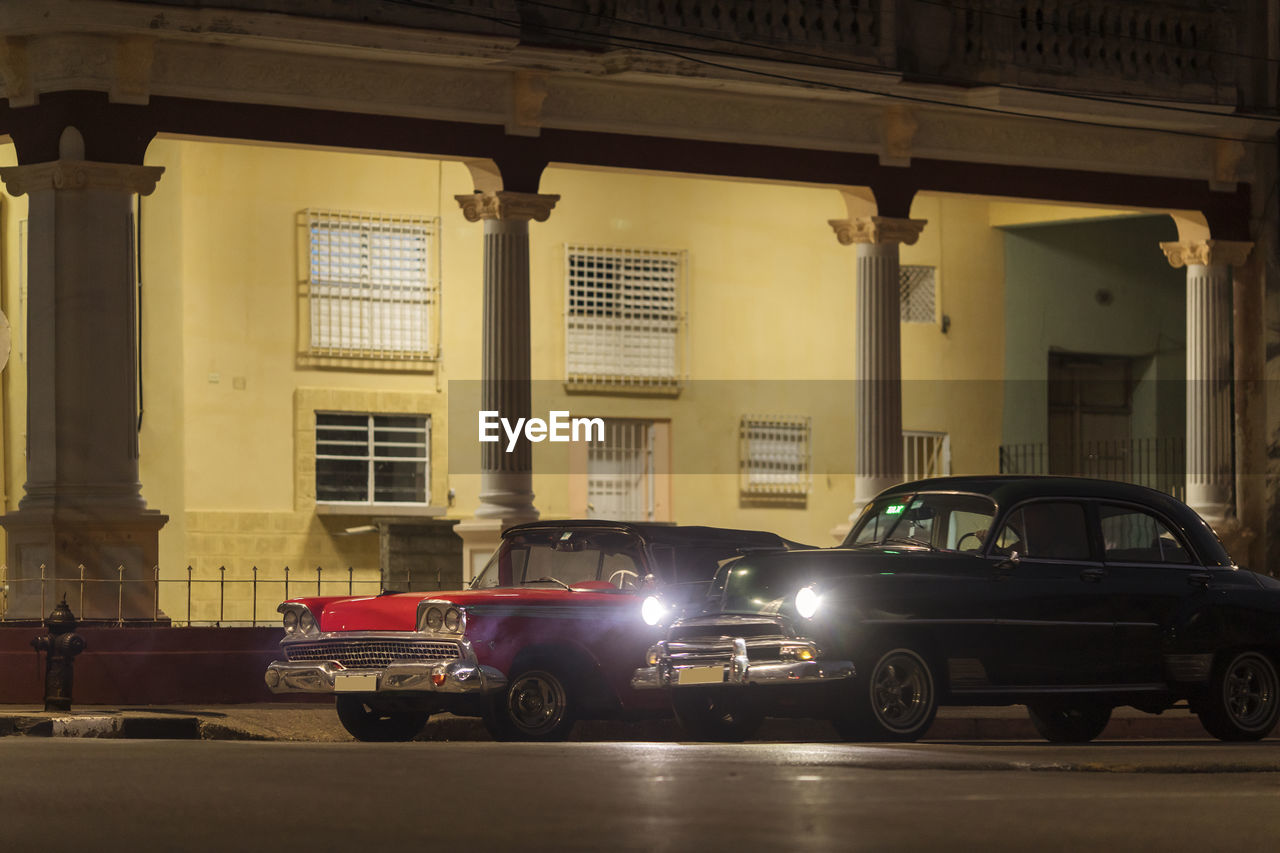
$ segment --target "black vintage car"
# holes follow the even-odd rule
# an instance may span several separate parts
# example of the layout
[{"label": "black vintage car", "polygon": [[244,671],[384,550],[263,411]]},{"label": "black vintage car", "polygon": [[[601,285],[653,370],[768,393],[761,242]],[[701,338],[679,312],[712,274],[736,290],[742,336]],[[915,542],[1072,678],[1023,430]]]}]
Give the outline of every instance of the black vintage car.
[{"label": "black vintage car", "polygon": [[748,738],[764,715],[785,714],[830,718],[841,735],[854,740],[915,740],[927,732],[939,705],[1027,705],[1034,727],[1051,742],[1084,742],[1101,734],[1114,707],[1128,705],[1154,714],[1186,701],[1209,733],[1222,740],[1257,740],[1270,733],[1280,714],[1280,581],[1236,567],[1209,526],[1189,507],[1168,495],[1133,485],[1074,478],[990,477],[928,479],[888,489],[869,504],[840,548],[743,557],[723,567],[713,584],[708,612],[676,622],[632,679],[637,688],[670,688],[674,710],[691,735],[708,739]]}]

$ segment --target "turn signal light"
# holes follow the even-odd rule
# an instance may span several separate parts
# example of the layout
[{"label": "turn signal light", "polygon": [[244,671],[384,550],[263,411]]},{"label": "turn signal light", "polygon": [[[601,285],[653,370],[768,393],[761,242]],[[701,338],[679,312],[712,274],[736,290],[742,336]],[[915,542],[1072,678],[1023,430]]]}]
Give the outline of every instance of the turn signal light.
[{"label": "turn signal light", "polygon": [[442,670],[437,670],[432,672],[431,677],[432,684],[437,687],[443,686],[446,680],[446,673]]}]

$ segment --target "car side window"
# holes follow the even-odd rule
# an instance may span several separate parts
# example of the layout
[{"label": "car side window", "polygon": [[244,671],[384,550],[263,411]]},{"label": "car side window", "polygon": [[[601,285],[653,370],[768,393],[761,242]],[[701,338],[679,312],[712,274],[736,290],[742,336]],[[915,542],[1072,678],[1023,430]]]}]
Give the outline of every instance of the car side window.
[{"label": "car side window", "polygon": [[1045,501],[1026,504],[1014,510],[1001,528],[993,547],[993,553],[1007,555],[1016,551],[1022,556],[1034,559],[1069,560],[1087,560],[1091,557],[1084,505],[1072,502]]},{"label": "car side window", "polygon": [[1109,505],[1103,505],[1098,508],[1104,548],[1104,559],[1113,562],[1138,562],[1186,564],[1192,562],[1189,552],[1169,527],[1153,514],[1135,508]]}]

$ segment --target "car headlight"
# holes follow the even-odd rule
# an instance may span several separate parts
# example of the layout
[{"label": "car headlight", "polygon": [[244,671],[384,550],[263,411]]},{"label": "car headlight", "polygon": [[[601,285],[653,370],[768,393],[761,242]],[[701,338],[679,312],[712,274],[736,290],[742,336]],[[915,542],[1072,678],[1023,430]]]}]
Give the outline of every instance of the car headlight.
[{"label": "car headlight", "polygon": [[298,627],[298,613],[294,610],[285,610],[283,616],[283,626],[286,634],[292,634],[296,632]]},{"label": "car headlight", "polygon": [[428,630],[433,631],[439,631],[443,625],[443,612],[440,608],[432,606],[427,609],[424,622]]},{"label": "car headlight", "polygon": [[660,625],[668,613],[668,609],[658,596],[650,595],[643,600],[641,607],[641,615],[643,620],[647,625],[654,626]]},{"label": "car headlight", "polygon": [[318,634],[319,630],[315,617],[306,605],[285,602],[278,609],[282,616],[283,627],[287,636],[309,635]]},{"label": "car headlight", "polygon": [[309,610],[303,610],[298,615],[298,628],[304,634],[309,634],[314,632],[316,628],[315,620]]},{"label": "car headlight", "polygon": [[812,586],[807,586],[800,589],[795,595],[795,608],[798,615],[803,618],[808,619],[813,617],[819,608],[821,601],[821,597]]},{"label": "car headlight", "polygon": [[443,626],[446,631],[453,632],[457,632],[461,623],[461,614],[459,610],[451,607],[445,611],[443,618]]}]

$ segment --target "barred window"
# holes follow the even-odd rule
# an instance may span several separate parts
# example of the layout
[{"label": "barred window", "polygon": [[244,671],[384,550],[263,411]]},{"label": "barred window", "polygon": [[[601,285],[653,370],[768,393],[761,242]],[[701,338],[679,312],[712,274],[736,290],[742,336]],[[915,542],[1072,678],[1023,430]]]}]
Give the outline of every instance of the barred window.
[{"label": "barred window", "polygon": [[589,444],[587,452],[587,502],[588,517],[621,520],[653,520],[655,516],[655,431],[653,422],[634,420],[606,419],[604,441]]},{"label": "barred window", "polygon": [[572,246],[566,246],[566,376],[571,386],[622,385],[659,389],[676,387],[681,377],[682,280],[687,259],[683,251]]},{"label": "barred window", "polygon": [[935,323],[935,298],[936,268],[932,266],[902,265],[900,269],[900,320],[904,323]]},{"label": "barred window", "polygon": [[437,289],[432,271],[438,220],[373,214],[307,210],[305,214],[307,239],[308,274],[304,289],[306,330],[302,337],[305,356],[321,358],[351,358],[422,362],[435,358]]},{"label": "barred window", "polygon": [[904,476],[907,481],[951,475],[951,459],[949,434],[942,432],[914,431],[903,431]]},{"label": "barred window", "polygon": [[810,419],[806,417],[747,415],[740,418],[740,491],[746,496],[801,496],[808,493],[810,485]]},{"label": "barred window", "polygon": [[428,503],[430,418],[423,415],[386,415],[338,412],[316,412],[316,501],[321,502],[376,504],[424,504]]}]

